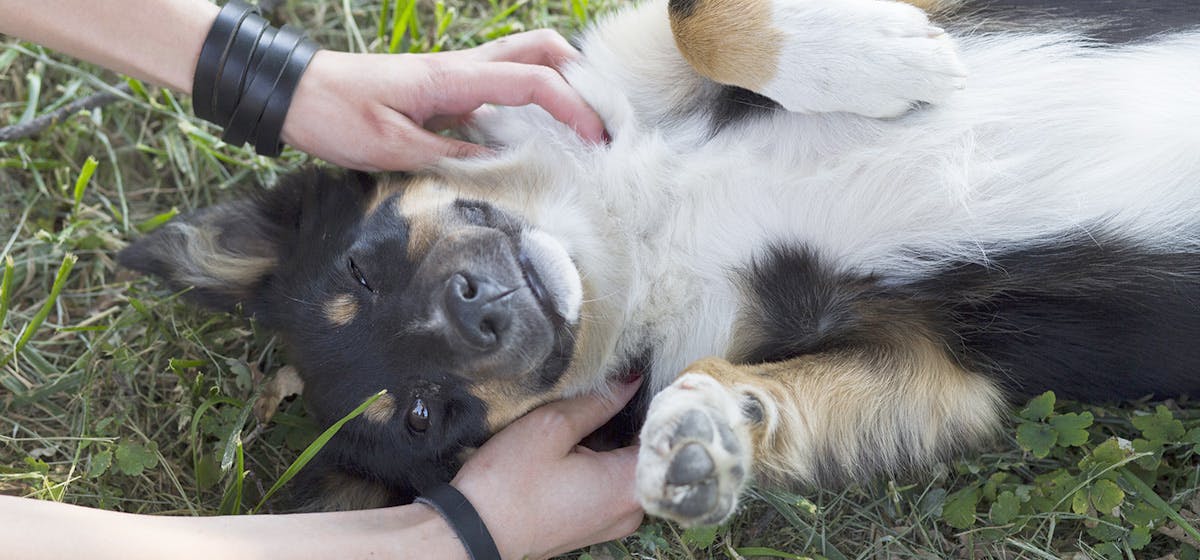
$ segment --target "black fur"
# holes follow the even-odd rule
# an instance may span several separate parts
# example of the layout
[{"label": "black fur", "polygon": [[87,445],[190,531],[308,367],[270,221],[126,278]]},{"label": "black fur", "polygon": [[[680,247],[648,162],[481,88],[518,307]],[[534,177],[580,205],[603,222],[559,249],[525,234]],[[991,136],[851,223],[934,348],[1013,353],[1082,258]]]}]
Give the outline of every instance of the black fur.
[{"label": "black fur", "polygon": [[694,14],[697,7],[701,0],[670,0],[668,4],[668,12],[674,17],[681,18],[687,18]]},{"label": "black fur", "polygon": [[709,109],[712,114],[711,128],[713,136],[727,127],[754,117],[782,110],[780,105],[769,98],[746,89],[734,86],[723,86]]},{"label": "black fur", "polygon": [[953,18],[962,20],[974,30],[1011,29],[1015,27],[1032,27],[1046,29],[1063,28],[1081,32],[1102,42],[1118,44],[1139,41],[1170,31],[1200,25],[1200,6],[1193,0],[981,0],[969,2],[967,10]]},{"label": "black fur", "polygon": [[1200,251],[1177,251],[1157,249],[1111,235],[1096,234],[1064,239],[1049,239],[1035,245],[992,255],[987,264],[961,263],[905,288],[920,300],[937,306],[947,322],[946,343],[962,361],[994,375],[1000,385],[1023,397],[1053,389],[1060,397],[1097,402],[1132,399],[1154,394],[1161,398],[1200,393],[1200,267]]},{"label": "black fur", "polygon": [[758,335],[739,361],[753,363],[783,360],[810,353],[872,348],[880,343],[879,326],[908,323],[936,334],[956,359],[968,369],[989,375],[1015,399],[1053,390],[1062,398],[1100,402],[1154,396],[1169,397],[1200,392],[1200,250],[1161,250],[1111,235],[1095,235],[1053,239],[1014,249],[993,248],[986,262],[955,262],[920,280],[903,282],[881,270],[876,273],[841,271],[804,247],[775,247],[754,262],[744,273],[754,301],[745,325]]}]

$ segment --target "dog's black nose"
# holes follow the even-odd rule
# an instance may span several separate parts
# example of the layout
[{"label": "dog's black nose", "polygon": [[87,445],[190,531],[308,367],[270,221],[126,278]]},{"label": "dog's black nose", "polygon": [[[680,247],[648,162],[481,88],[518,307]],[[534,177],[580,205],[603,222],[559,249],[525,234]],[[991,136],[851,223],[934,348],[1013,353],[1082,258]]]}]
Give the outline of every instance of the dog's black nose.
[{"label": "dog's black nose", "polygon": [[507,296],[514,291],[489,280],[476,277],[467,273],[456,273],[450,277],[446,284],[444,296],[444,308],[448,322],[468,345],[478,350],[489,350],[497,346],[501,338],[511,324],[511,311]]}]

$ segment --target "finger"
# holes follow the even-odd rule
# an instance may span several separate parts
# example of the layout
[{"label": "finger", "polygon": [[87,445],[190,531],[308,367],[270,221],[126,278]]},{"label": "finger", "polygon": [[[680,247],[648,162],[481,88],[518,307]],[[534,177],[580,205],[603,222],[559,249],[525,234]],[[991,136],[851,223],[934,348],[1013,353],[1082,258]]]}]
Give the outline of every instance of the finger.
[{"label": "finger", "polygon": [[[417,130],[400,145],[396,146],[394,157],[378,164],[382,169],[408,169],[413,170],[433,164],[444,158],[461,159],[488,155],[492,152],[483,146],[439,135],[414,126]],[[420,154],[416,158],[413,154]]]},{"label": "finger", "polygon": [[439,87],[444,91],[439,95],[431,95],[433,102],[429,114],[460,114],[469,113],[485,103],[509,106],[539,105],[559,121],[570,126],[584,139],[597,143],[603,142],[604,125],[599,116],[586,102],[557,72],[544,66],[506,62],[489,62],[487,63],[443,65],[442,70],[445,79],[439,80]]},{"label": "finger", "polygon": [[570,45],[568,41],[555,31],[547,29],[540,29],[506,36],[463,52],[479,60],[500,62],[501,61],[549,66],[558,69],[565,63],[574,60],[580,56],[580,52]]},{"label": "finger", "polygon": [[605,423],[624,407],[637,391],[640,384],[640,380],[614,386],[612,396],[589,395],[551,403],[536,410],[534,414],[553,423],[553,428],[546,433],[546,444],[552,449],[570,450],[582,439]]}]

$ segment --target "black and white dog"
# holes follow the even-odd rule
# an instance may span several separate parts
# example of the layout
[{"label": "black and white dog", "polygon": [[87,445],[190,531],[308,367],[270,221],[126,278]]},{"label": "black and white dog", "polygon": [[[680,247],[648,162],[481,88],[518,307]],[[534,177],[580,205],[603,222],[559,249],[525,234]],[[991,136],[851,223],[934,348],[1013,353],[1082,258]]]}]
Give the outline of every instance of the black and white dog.
[{"label": "black and white dog", "polygon": [[1104,46],[1065,32],[972,32],[951,38],[913,5],[877,0],[655,0],[610,16],[582,37],[583,58],[566,75],[605,118],[613,143],[594,147],[535,107],[500,110],[478,124],[477,139],[502,148],[493,158],[447,162],[425,173],[382,177],[318,170],[298,172],[261,196],[231,202],[182,217],[132,245],[121,255],[125,265],[160,276],[204,304],[229,310],[236,304],[282,335],[303,378],[310,412],[327,426],[382,388],[389,392],[325,448],[309,479],[327,508],[362,507],[407,501],[424,487],[449,479],[466,454],[497,430],[543,402],[606,388],[607,381],[636,369],[647,377],[631,416],[642,420],[637,488],[647,511],[688,524],[717,523],[733,511],[745,482],[826,484],[915,468],[984,442],[1003,423],[1007,400],[1054,389],[1061,398],[1104,400],[1200,392],[1200,32],[1185,31],[1123,46]]}]

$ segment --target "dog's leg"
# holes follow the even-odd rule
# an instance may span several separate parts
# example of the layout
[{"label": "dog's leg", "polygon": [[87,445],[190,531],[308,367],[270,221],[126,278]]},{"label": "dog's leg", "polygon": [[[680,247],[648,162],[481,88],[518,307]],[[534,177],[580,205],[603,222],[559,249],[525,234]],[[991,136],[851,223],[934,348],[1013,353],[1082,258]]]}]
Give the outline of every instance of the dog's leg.
[{"label": "dog's leg", "polygon": [[988,438],[1001,421],[1002,397],[997,387],[984,377],[965,371],[930,338],[909,334],[872,348],[811,355],[776,363],[736,366],[718,358],[698,361],[653,400],[641,436],[637,470],[637,490],[645,511],[687,525],[719,523],[735,510],[739,495],[751,475],[769,486],[840,482],[921,466]]},{"label": "dog's leg", "polygon": [[[913,5],[883,0],[670,0],[668,10],[675,41],[681,53],[700,74],[719,83],[741,87],[769,97],[791,111],[809,113],[846,111],[873,117],[895,117],[919,102],[939,103],[964,85],[965,70],[960,63],[952,40],[939,28],[930,23],[925,13]],[[911,0],[918,7],[935,9],[954,0]]]}]

